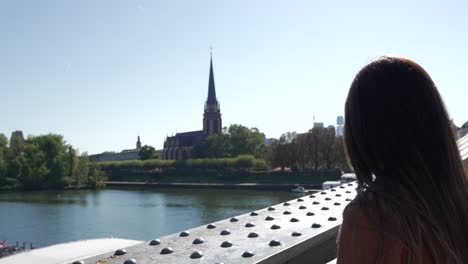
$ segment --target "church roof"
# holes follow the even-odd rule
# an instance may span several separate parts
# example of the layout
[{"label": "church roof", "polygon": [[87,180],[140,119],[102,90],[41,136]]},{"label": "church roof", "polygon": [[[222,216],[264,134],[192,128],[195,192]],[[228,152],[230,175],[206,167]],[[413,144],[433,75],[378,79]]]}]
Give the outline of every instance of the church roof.
[{"label": "church roof", "polygon": [[213,69],[212,56],[210,56],[210,65],[209,82],[209,86],[207,102],[210,103],[215,103],[217,102],[216,95],[215,86]]},{"label": "church roof", "polygon": [[177,133],[175,136],[171,137],[168,138],[169,144],[173,146],[181,146],[179,147],[186,146],[193,146],[201,142],[205,139],[206,135],[205,135],[204,131],[200,130],[201,131],[193,131],[181,133]]}]

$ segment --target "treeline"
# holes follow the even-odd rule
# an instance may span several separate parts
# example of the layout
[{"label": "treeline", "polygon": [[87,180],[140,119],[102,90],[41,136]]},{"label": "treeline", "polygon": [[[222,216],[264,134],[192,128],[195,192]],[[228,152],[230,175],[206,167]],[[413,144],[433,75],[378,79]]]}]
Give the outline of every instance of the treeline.
[{"label": "treeline", "polygon": [[234,158],[219,158],[213,159],[209,158],[182,160],[162,160],[158,159],[142,160],[103,162],[99,163],[100,169],[107,175],[111,177],[133,175],[154,175],[158,176],[162,175],[179,174],[183,174],[192,175],[197,174],[212,173],[224,175],[247,172],[248,171],[263,171],[267,169],[267,165],[263,159],[258,159],[250,155],[241,155]]},{"label": "treeline", "polygon": [[193,152],[193,156],[197,158],[232,158],[237,157],[240,155],[251,155],[257,158],[264,158],[268,150],[265,144],[265,136],[256,128],[248,128],[244,126],[236,124],[233,124],[228,127],[223,129],[223,133],[212,135],[203,142],[195,146]]},{"label": "treeline", "polygon": [[27,190],[50,189],[85,188],[97,188],[105,186],[105,179],[96,163],[90,161],[86,153],[80,154],[72,146],[67,144],[61,135],[52,134],[37,136],[30,136],[25,140],[19,135],[13,134],[9,141],[3,134],[0,134],[0,189],[22,189]]},{"label": "treeline", "polygon": [[345,157],[343,137],[337,137],[336,132],[334,128],[313,128],[306,133],[298,134],[295,132],[288,132],[282,135],[279,140],[275,141],[271,145],[268,159],[271,166],[275,167],[288,168],[299,171],[310,169],[331,169],[338,168],[345,171],[350,170]]}]

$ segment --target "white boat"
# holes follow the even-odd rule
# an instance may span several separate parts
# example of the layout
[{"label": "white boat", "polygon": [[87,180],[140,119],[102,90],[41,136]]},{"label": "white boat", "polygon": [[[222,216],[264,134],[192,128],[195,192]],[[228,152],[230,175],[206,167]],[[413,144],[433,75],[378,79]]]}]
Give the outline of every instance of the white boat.
[{"label": "white boat", "polygon": [[322,187],[324,191],[325,190],[337,187],[341,185],[343,183],[340,181],[326,181],[322,183]]},{"label": "white boat", "polygon": [[341,182],[344,183],[352,182],[357,180],[355,173],[346,173],[341,176]]},{"label": "white boat", "polygon": [[296,188],[292,189],[291,188],[291,192],[303,193],[307,193],[307,190],[302,186],[297,186]]}]

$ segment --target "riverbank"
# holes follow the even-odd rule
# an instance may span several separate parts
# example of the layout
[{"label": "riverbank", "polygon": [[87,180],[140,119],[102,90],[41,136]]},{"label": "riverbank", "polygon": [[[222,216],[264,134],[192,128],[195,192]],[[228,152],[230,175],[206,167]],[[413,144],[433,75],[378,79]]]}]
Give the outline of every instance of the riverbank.
[{"label": "riverbank", "polygon": [[[259,190],[271,190],[288,191],[296,187],[299,184],[285,183],[251,183],[247,182],[231,183],[215,183],[185,182],[135,182],[110,181],[106,182],[106,187],[131,187],[154,188],[203,188],[236,189]],[[300,184],[306,189],[313,189],[315,190],[322,189],[322,184]]]}]

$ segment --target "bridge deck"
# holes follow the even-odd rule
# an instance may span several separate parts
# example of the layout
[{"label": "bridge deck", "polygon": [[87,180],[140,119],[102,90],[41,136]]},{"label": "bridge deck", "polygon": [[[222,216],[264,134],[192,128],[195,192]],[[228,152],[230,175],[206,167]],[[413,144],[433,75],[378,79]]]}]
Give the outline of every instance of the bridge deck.
[{"label": "bridge deck", "polygon": [[335,248],[334,241],[342,220],[342,212],[344,208],[356,195],[356,183],[349,183],[336,188],[306,196],[256,211],[178,233],[166,236],[154,241],[150,241],[129,247],[121,252],[110,252],[82,260],[86,263],[106,263],[110,264],[119,263],[174,263],[284,263],[296,259],[302,255],[306,255],[311,264],[315,258],[321,258],[322,263],[334,259],[333,255],[327,256],[327,261],[317,254],[310,256],[311,249],[322,244],[326,241],[332,241]]}]

